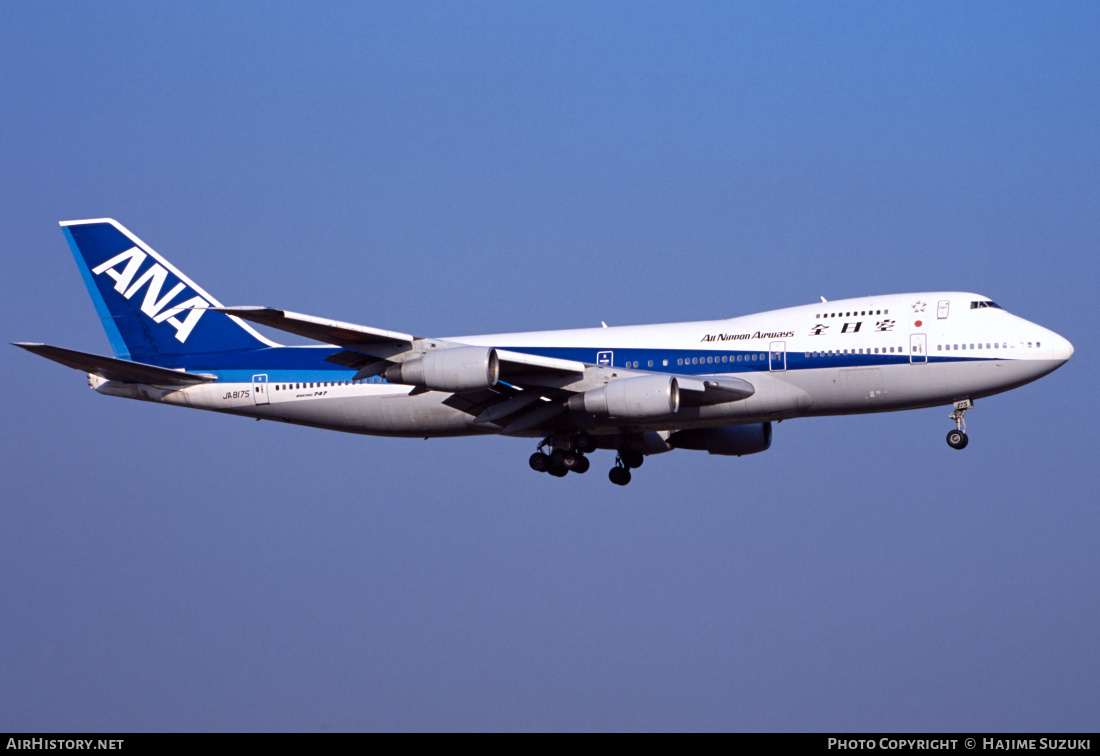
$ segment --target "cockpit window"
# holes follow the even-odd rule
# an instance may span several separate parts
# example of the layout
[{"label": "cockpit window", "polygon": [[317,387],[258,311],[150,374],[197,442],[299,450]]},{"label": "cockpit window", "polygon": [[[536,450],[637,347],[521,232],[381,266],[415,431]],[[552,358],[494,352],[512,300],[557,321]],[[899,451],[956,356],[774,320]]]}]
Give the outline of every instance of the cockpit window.
[{"label": "cockpit window", "polygon": [[989,308],[1004,309],[995,303],[991,301],[972,301],[969,308],[974,309]]}]

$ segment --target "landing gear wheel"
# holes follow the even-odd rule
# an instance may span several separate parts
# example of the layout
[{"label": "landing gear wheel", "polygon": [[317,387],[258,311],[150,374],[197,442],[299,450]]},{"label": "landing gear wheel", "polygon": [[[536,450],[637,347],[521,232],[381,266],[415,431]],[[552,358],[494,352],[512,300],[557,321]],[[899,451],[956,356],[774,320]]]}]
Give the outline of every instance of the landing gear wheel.
[{"label": "landing gear wheel", "polygon": [[632,449],[622,449],[619,455],[623,465],[627,468],[639,468],[644,463],[644,455],[639,451]]},{"label": "landing gear wheel", "polygon": [[948,445],[955,449],[961,450],[967,446],[968,440],[965,430],[965,415],[968,410],[973,408],[973,402],[969,399],[964,399],[953,402],[954,413],[953,411],[948,418],[956,422],[956,430],[949,432],[947,436],[947,441]]},{"label": "landing gear wheel", "polygon": [[551,460],[549,456],[540,452],[535,452],[529,459],[529,464],[531,468],[537,472],[547,472],[551,466]]},{"label": "landing gear wheel", "polygon": [[577,455],[577,461],[572,471],[579,474],[583,474],[589,470],[591,464],[587,457],[581,455]]},{"label": "landing gear wheel", "polygon": [[611,469],[609,473],[609,478],[612,483],[621,486],[627,485],[631,479],[631,474],[628,468],[618,466]]},{"label": "landing gear wheel", "polygon": [[572,452],[562,449],[555,449],[549,457],[553,466],[565,468],[568,471],[576,466],[578,456]]},{"label": "landing gear wheel", "polygon": [[551,466],[548,470],[549,474],[554,477],[563,477],[568,474],[569,470],[563,467],[555,466]]},{"label": "landing gear wheel", "polygon": [[574,437],[573,442],[575,451],[582,454],[592,451],[595,447],[595,440],[590,434],[581,432]]},{"label": "landing gear wheel", "polygon": [[948,445],[955,449],[960,450],[966,447],[968,443],[968,437],[962,430],[952,430],[947,435],[947,441]]}]

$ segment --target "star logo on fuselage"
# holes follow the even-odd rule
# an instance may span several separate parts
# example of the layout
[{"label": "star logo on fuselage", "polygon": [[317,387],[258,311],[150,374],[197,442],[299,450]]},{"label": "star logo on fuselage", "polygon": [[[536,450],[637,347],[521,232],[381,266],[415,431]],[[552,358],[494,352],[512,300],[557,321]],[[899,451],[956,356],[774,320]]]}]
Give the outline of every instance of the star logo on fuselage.
[{"label": "star logo on fuselage", "polygon": [[921,312],[925,312],[926,303],[920,300],[919,300],[912,304],[912,308],[914,313]]}]

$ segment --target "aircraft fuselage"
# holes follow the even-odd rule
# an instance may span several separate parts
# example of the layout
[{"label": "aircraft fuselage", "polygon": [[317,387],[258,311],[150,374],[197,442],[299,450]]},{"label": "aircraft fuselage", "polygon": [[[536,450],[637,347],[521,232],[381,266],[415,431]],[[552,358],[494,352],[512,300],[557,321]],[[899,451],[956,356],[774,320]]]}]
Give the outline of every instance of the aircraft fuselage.
[{"label": "aircraft fuselage", "polygon": [[[1058,334],[998,308],[983,296],[955,291],[869,297],[806,305],[725,320],[455,337],[446,340],[579,361],[616,369],[618,377],[659,373],[687,376],[726,375],[747,378],[757,390],[747,399],[697,407],[681,407],[675,414],[628,423],[632,431],[655,431],[760,422],[798,417],[883,412],[949,404],[988,396],[1026,384],[1056,369],[1072,356],[1072,345]],[[219,375],[217,383],[170,389],[100,380],[95,388],[102,393],[357,433],[422,437],[501,433],[502,425],[474,423],[477,414],[445,403],[452,395],[389,383],[378,376],[354,381],[356,371],[323,361],[336,351],[333,347],[272,347],[234,355],[234,365],[226,367],[223,355],[190,358],[187,370]],[[591,417],[585,427],[594,434],[623,431],[622,419]],[[545,432],[535,427],[514,435],[539,436]]]}]

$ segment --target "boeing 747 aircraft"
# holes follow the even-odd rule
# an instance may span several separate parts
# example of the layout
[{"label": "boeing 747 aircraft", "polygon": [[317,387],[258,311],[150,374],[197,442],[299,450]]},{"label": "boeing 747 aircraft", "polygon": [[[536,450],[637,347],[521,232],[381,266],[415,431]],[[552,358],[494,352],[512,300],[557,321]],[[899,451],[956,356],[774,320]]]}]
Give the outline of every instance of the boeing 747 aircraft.
[{"label": "boeing 747 aircraft", "polygon": [[[420,437],[496,434],[539,439],[530,467],[557,477],[589,470],[588,454],[600,448],[617,452],[610,481],[625,486],[647,455],[683,449],[738,456],[768,450],[774,421],[799,417],[868,413],[952,405],[949,446],[962,450],[968,443],[963,417],[976,400],[1029,383],[1055,370],[1071,357],[1074,347],[1062,336],[1007,312],[983,295],[958,292],[895,294],[812,304],[715,321],[439,338],[419,336],[262,307],[225,307],[115,220],[95,219],[60,223],[114,350],[113,358],[30,342],[15,345],[87,374],[91,388],[103,394],[361,434]],[[263,337],[245,320],[322,342],[315,346],[283,346]]]}]

